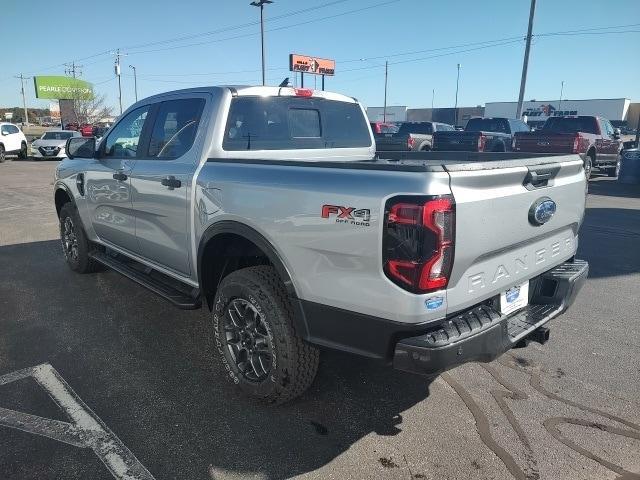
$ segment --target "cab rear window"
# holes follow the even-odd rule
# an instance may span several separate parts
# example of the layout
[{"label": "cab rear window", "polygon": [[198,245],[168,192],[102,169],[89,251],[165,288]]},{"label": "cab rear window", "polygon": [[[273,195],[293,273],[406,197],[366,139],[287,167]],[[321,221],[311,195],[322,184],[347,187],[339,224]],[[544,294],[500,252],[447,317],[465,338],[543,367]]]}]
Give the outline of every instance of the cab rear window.
[{"label": "cab rear window", "polygon": [[367,147],[372,146],[367,122],[358,104],[315,98],[242,96],[232,99],[223,142],[223,149],[229,151],[256,150],[276,150]]}]

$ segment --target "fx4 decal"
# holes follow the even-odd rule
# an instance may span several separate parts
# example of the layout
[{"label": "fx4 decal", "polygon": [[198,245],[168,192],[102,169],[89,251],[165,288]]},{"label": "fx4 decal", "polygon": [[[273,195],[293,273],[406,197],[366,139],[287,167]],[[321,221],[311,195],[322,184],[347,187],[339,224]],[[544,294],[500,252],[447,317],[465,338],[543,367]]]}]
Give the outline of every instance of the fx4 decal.
[{"label": "fx4 decal", "polygon": [[369,226],[371,217],[370,209],[358,209],[355,207],[350,207],[335,205],[330,205],[326,204],[322,206],[322,218],[330,218],[335,217],[335,223],[344,223],[361,226]]}]

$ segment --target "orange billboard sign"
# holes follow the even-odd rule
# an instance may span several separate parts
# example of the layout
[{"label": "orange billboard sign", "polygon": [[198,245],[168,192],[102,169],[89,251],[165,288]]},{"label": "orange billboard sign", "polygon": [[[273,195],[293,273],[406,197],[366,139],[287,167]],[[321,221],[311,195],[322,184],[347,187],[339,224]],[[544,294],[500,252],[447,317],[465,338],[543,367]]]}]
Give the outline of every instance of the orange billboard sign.
[{"label": "orange billboard sign", "polygon": [[324,75],[333,76],[335,73],[335,60],[325,59],[303,55],[295,54],[290,54],[290,71],[319,75]]}]

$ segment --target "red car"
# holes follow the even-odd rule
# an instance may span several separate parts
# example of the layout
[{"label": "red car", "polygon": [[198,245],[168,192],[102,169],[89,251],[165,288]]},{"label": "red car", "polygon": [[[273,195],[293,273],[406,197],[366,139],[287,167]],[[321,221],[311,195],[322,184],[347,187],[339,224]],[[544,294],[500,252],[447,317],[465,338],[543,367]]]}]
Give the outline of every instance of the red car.
[{"label": "red car", "polygon": [[79,129],[83,137],[89,137],[93,136],[93,132],[94,128],[92,125],[87,124],[83,124]]},{"label": "red car", "polygon": [[609,120],[595,116],[567,116],[563,117],[552,117],[547,120],[541,129],[531,132],[519,132],[515,134],[513,142],[513,150],[520,152],[547,153],[570,153],[579,154],[584,163],[585,174],[590,178],[592,166],[602,170],[612,177],[617,176],[620,166],[622,143],[619,130],[613,128]]}]

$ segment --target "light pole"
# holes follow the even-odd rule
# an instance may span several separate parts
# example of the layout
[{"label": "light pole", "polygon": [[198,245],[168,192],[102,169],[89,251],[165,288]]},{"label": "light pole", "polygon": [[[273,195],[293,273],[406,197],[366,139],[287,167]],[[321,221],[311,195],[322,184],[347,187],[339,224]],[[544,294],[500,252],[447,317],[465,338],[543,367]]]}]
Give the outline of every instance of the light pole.
[{"label": "light pole", "polygon": [[[388,61],[385,61],[385,74],[384,91],[383,122],[386,123],[387,96],[388,78]],[[365,58],[361,58],[360,61],[367,61],[374,64],[375,65],[381,67],[382,65],[378,63],[371,60]]]},{"label": "light pole", "polygon": [[431,104],[432,114],[433,115],[434,102],[435,94],[435,89],[432,89],[432,100]]},{"label": "light pole", "polygon": [[536,0],[531,0],[530,12],[528,26],[522,73],[519,95],[517,106],[516,118],[520,119],[522,115],[524,97],[526,82],[532,34],[533,23],[536,4]]},{"label": "light pole", "polygon": [[455,125],[453,126],[457,126],[458,122],[458,113],[457,109],[458,99],[459,86],[460,70],[461,65],[459,62],[457,65],[457,76],[456,87],[455,104],[454,108],[455,120]]},{"label": "light pole", "polygon": [[561,89],[560,94],[558,107],[558,111],[562,110],[561,109],[562,97],[563,93],[564,81],[561,81]]},{"label": "light pole", "polygon": [[138,101],[137,86],[137,76],[136,67],[132,65],[129,65],[130,68],[133,69],[134,77],[134,83],[135,99],[136,103]]},{"label": "light pole", "polygon": [[386,123],[386,118],[387,98],[387,94],[388,74],[388,61],[385,61],[385,77],[384,96],[383,117],[383,122]]},{"label": "light pole", "polygon": [[262,85],[265,85],[265,58],[264,35],[264,19],[263,12],[265,4],[271,4],[274,2],[271,0],[257,0],[250,3],[251,7],[252,6],[260,7],[260,14],[261,36],[261,50],[262,72]]}]

